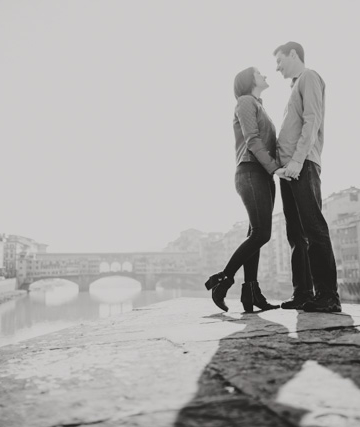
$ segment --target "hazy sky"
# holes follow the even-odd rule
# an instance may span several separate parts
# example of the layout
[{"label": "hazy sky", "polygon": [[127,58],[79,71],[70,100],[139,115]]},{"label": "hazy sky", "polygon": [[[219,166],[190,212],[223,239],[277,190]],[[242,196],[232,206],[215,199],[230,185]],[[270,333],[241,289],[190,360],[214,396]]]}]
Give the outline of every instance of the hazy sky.
[{"label": "hazy sky", "polygon": [[[306,66],[317,70],[327,83],[327,98],[322,180],[323,197],[352,185],[360,187],[359,110],[358,106],[360,90],[358,67],[360,2],[356,0],[269,1],[191,0],[0,0],[0,85],[1,191],[0,232],[19,234],[49,244],[49,251],[117,251],[160,250],[183,230],[192,227],[207,231],[228,231],[236,221],[246,219],[246,213],[234,187],[234,140],[232,121],[235,104],[233,81],[236,72],[254,65],[267,76],[270,87],[263,93],[264,105],[278,130],[290,91],[289,82],[276,72],[273,49],[291,39],[304,45]],[[280,192],[277,193],[277,210],[281,209]]]}]

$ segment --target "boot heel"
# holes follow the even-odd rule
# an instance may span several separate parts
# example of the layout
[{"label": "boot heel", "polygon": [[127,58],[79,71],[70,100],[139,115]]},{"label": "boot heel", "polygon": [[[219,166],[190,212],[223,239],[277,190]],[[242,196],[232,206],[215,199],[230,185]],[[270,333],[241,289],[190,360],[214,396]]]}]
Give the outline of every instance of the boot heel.
[{"label": "boot heel", "polygon": [[211,283],[210,280],[210,278],[205,284],[205,286],[208,291],[212,289],[216,284],[217,283]]},{"label": "boot heel", "polygon": [[253,313],[253,304],[248,302],[246,303],[242,302],[243,306],[245,312],[249,313]]},{"label": "boot heel", "polygon": [[256,281],[252,283],[253,297],[253,302],[255,306],[264,311],[269,310],[280,308],[280,306],[278,305],[273,305],[268,302],[262,293],[258,283],[257,281]]},{"label": "boot heel", "polygon": [[241,298],[240,299],[243,306],[245,312],[249,313],[253,313],[254,297],[253,295],[252,282],[246,282],[242,284]]},{"label": "boot heel", "polygon": [[205,282],[205,286],[207,290],[211,290],[213,288],[217,285],[221,283],[225,278],[225,276],[223,272],[221,272],[213,275]]}]

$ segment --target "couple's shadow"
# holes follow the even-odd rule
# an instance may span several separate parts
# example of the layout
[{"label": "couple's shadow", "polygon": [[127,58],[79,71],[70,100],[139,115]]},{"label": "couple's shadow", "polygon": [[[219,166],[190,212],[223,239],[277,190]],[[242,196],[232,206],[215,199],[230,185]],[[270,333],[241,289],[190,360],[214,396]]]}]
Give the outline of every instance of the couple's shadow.
[{"label": "couple's shadow", "polygon": [[[343,416],[316,409],[316,400],[311,395],[315,393],[321,401],[321,394],[328,395],[330,390],[321,390],[323,376],[335,375],[339,382],[345,377],[354,382],[360,395],[360,374],[358,366],[356,376],[349,366],[354,359],[358,359],[356,347],[350,344],[359,332],[354,326],[354,319],[348,314],[328,314],[308,313],[292,310],[277,310],[267,312],[215,314],[203,318],[239,325],[239,331],[220,339],[218,349],[199,377],[197,393],[191,401],[180,411],[174,424],[175,427],[212,426],[223,427],[240,426],[253,427],[274,426],[305,425],[310,427],[330,425],[326,423],[326,417]],[[335,394],[332,399],[336,399],[336,390],[332,390]],[[316,416],[323,421],[316,421]]]}]

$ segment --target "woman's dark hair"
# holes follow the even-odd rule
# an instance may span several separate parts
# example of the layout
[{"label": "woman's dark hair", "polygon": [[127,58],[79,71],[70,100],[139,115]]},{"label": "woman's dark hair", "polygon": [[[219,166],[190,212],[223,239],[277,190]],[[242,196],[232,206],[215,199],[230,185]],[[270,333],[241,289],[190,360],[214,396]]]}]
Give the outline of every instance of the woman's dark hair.
[{"label": "woman's dark hair", "polygon": [[304,50],[302,46],[298,43],[294,42],[289,42],[276,48],[273,54],[276,56],[278,52],[282,52],[285,56],[288,56],[291,50],[294,49],[296,52],[300,60],[304,63]]},{"label": "woman's dark hair", "polygon": [[238,73],[235,78],[234,83],[234,91],[236,99],[243,95],[247,95],[251,94],[252,91],[255,86],[255,79],[254,75],[255,69],[254,67],[250,67]]}]

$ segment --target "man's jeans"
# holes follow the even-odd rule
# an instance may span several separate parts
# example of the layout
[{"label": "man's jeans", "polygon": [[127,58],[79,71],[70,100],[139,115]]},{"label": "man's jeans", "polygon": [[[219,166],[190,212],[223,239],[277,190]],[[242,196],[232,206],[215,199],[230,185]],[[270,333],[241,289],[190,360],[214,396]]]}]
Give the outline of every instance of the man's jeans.
[{"label": "man's jeans", "polygon": [[321,183],[320,176],[321,170],[320,166],[310,160],[305,160],[298,180],[288,181],[281,179],[280,184],[284,213],[286,221],[287,235],[292,251],[291,261],[294,291],[294,295],[307,294],[313,294],[313,286],[316,293],[320,292],[337,293],[337,271],[327,223],[322,213]]},{"label": "man's jeans", "polygon": [[264,168],[259,164],[252,162],[243,162],[238,167],[235,176],[235,186],[247,210],[249,218],[249,226],[248,237],[239,247],[232,256],[224,270],[225,275],[232,278],[241,266],[244,266],[244,278],[246,282],[257,280],[258,267],[261,247],[268,242],[271,236],[272,216],[275,194],[275,184],[272,175],[268,174]]}]

